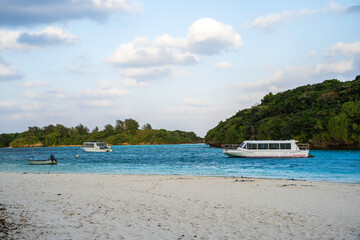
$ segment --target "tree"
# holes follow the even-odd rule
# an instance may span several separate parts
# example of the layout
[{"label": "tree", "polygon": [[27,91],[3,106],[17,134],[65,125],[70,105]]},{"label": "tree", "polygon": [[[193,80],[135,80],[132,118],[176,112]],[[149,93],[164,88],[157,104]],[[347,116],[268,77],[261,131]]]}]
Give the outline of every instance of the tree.
[{"label": "tree", "polygon": [[75,127],[75,128],[77,131],[79,135],[87,135],[89,133],[89,129],[85,126],[80,123],[80,124]]},{"label": "tree", "polygon": [[54,132],[56,132],[60,133],[61,137],[66,137],[68,130],[66,127],[60,124],[57,124],[55,127]]},{"label": "tree", "polygon": [[99,131],[99,128],[96,126],[92,131],[92,133],[95,133]]},{"label": "tree", "polygon": [[50,125],[43,127],[42,129],[46,135],[47,134],[54,132],[55,128],[54,125],[50,124]]},{"label": "tree", "polygon": [[0,137],[0,147],[8,147],[10,142],[14,140],[15,138],[15,134],[1,134]]},{"label": "tree", "polygon": [[139,123],[137,121],[130,118],[131,119],[126,119],[124,122],[125,130],[138,130],[139,126]]},{"label": "tree", "polygon": [[141,128],[143,130],[152,130],[152,128],[150,124],[148,123],[144,124]]},{"label": "tree", "polygon": [[113,133],[114,131],[114,127],[110,124],[106,124],[104,127],[104,132],[109,135]]},{"label": "tree", "polygon": [[29,137],[33,136],[37,136],[35,135],[40,132],[40,128],[36,126],[32,127],[28,127],[28,129],[27,133]]},{"label": "tree", "polygon": [[125,125],[123,121],[121,120],[116,120],[115,123],[115,129],[116,131],[120,131],[125,130]]}]

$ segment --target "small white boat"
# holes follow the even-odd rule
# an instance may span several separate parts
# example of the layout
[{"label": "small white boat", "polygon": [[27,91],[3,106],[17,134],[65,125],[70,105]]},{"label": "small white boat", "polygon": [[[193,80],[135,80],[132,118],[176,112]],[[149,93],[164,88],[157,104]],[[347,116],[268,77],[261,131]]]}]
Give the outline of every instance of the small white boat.
[{"label": "small white boat", "polygon": [[103,142],[84,142],[84,144],[81,148],[86,152],[111,152],[114,150],[107,144],[109,143]]},{"label": "small white boat", "polygon": [[224,149],[223,153],[230,157],[252,157],[261,158],[265,157],[280,158],[282,157],[287,158],[304,158],[309,157],[309,144],[301,144],[294,140],[247,140],[242,143],[237,149]]}]

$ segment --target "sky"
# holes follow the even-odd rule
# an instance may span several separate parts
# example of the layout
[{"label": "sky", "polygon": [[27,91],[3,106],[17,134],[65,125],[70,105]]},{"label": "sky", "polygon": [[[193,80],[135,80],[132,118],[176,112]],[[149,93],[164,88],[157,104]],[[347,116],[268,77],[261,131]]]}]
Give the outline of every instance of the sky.
[{"label": "sky", "polygon": [[0,133],[10,133],[26,131],[29,126],[43,127],[52,124],[61,124],[70,128],[81,123],[91,130],[97,126],[102,130],[106,124],[114,125],[116,120],[132,118],[138,121],[141,126],[148,122],[155,129],[192,131],[203,137],[208,131],[240,110],[256,105],[269,92],[276,93],[307,84],[319,83],[327,79],[352,80],[360,73],[360,1],[266,0],[247,1],[239,0],[216,1],[212,0],[55,0],[0,0]]}]

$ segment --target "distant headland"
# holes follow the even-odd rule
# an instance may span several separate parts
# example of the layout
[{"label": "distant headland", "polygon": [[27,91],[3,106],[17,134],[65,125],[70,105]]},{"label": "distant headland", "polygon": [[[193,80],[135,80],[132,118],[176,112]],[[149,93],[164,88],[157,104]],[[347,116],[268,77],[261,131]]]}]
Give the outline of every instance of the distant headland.
[{"label": "distant headland", "polygon": [[341,82],[335,79],[322,81],[322,83],[303,86],[275,94],[269,93],[261,100],[261,103],[248,109],[243,109],[227,120],[221,122],[207,133],[205,137],[205,142],[211,146],[216,147],[220,147],[225,144],[230,144],[239,143],[245,140],[277,139],[275,140],[295,139],[301,142],[308,142],[313,149],[360,149],[360,75],[352,81]]},{"label": "distant headland", "polygon": [[112,145],[131,145],[154,144],[171,144],[194,143],[200,143],[205,142],[203,138],[199,137],[193,132],[187,132],[178,130],[170,131],[163,129],[153,129],[149,123],[144,124],[140,129],[139,123],[135,120],[130,118],[123,121],[117,119],[114,126],[110,124],[105,125],[103,131],[96,127],[91,131],[85,126],[82,124],[69,128],[59,124],[45,126],[40,128],[36,126],[28,127],[28,130],[21,133],[0,134],[0,147],[40,147],[63,146],[81,145],[87,141],[105,141]]}]

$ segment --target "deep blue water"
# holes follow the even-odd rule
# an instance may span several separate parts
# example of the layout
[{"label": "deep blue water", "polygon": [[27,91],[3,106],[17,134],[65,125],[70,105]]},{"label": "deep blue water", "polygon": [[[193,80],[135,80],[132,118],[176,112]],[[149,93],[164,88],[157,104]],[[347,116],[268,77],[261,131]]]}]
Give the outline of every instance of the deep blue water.
[{"label": "deep blue water", "polygon": [[[114,151],[110,153],[86,153],[79,147],[20,148],[6,148],[0,149],[0,172],[29,172],[62,173],[86,173],[109,174],[149,174],[215,176],[226,176],[294,179],[339,182],[360,183],[360,151],[336,150],[311,150],[311,154],[316,158],[291,158],[287,159],[279,158],[229,158],[222,154],[222,149],[212,148],[204,144],[188,145],[156,145],[134,146],[113,146]],[[28,159],[34,155],[36,159],[46,159],[53,153],[58,160],[58,165],[49,165],[37,166],[28,164]]]}]

